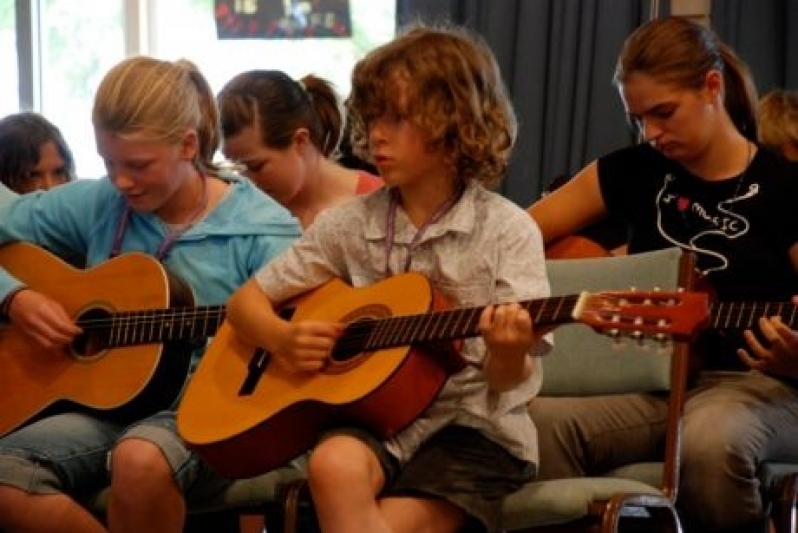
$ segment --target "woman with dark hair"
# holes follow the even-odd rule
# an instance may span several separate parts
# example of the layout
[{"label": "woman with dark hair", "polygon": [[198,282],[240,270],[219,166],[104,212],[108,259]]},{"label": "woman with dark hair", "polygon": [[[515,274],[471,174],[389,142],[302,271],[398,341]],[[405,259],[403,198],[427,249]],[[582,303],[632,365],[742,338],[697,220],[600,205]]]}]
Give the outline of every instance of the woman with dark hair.
[{"label": "woman with dark hair", "polygon": [[75,165],[72,153],[60,130],[43,116],[33,112],[23,112],[6,116],[0,120],[0,181],[15,192],[24,193],[42,189],[46,190],[75,179]]},{"label": "woman with dark hair", "polygon": [[263,190],[289,209],[306,229],[321,211],[356,195],[372,191],[382,185],[382,180],[364,170],[346,168],[335,160],[346,126],[346,113],[331,84],[318,76],[309,75],[297,81],[281,71],[271,70],[254,70],[239,74],[227,83],[217,96],[221,117],[224,155],[228,159],[241,165],[241,171]]}]

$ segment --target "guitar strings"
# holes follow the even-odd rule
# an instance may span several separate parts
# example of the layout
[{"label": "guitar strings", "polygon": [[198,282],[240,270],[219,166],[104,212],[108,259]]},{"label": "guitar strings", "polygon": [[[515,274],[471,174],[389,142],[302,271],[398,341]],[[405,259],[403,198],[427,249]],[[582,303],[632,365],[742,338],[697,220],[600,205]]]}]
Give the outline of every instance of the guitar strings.
[{"label": "guitar strings", "polygon": [[[475,335],[477,314],[484,308],[456,308],[415,315],[401,315],[378,319],[355,320],[346,326],[345,334],[339,342],[341,348],[352,348],[362,345],[375,336],[398,345]],[[84,330],[93,331],[112,328],[172,326],[176,324],[186,326],[197,321],[217,320],[224,317],[225,308],[188,308],[184,310],[172,309],[156,310],[140,316],[141,312],[123,312],[110,316],[80,319],[78,323]],[[785,302],[718,302],[709,306],[717,326],[735,327],[752,323],[756,315],[776,314],[792,321],[798,313],[798,305]],[[544,303],[533,318],[537,322],[543,319],[550,321],[558,317],[562,310],[562,305],[547,307]],[[566,309],[570,310],[578,295],[563,297]],[[528,310],[540,301],[524,302]],[[463,320],[463,313],[471,314]],[[406,340],[414,335],[419,338]]]}]

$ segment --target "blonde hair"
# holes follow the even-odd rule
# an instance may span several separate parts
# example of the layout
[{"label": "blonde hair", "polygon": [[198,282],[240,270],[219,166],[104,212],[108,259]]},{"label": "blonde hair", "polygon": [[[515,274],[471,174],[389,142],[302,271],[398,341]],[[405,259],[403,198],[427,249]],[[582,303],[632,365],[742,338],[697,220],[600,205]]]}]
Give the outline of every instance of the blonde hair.
[{"label": "blonde hair", "polygon": [[[368,124],[381,117],[401,112],[412,123],[427,133],[430,146],[443,149],[456,175],[463,180],[477,180],[488,186],[495,186],[505,173],[517,133],[517,122],[494,56],[482,38],[459,27],[444,27],[434,28],[417,25],[404,32],[392,41],[375,49],[355,65],[352,77],[352,89],[346,103],[351,119],[353,149],[360,158],[368,159]],[[397,77],[405,82],[401,90],[397,90],[395,84]]]},{"label": "blonde hair", "polygon": [[764,146],[780,152],[783,145],[790,145],[798,151],[798,92],[778,89],[770,92],[763,96],[758,105],[757,116],[759,139]]},{"label": "blonde hair", "polygon": [[185,60],[170,62],[144,56],[136,56],[124,60],[111,69],[104,77],[96,93],[92,115],[92,121],[95,128],[110,132],[122,138],[134,138],[176,144],[183,139],[187,129],[196,129],[199,147],[194,159],[195,166],[203,173],[215,173],[218,167],[212,162],[220,140],[219,115],[213,93],[207,81],[194,64]]}]

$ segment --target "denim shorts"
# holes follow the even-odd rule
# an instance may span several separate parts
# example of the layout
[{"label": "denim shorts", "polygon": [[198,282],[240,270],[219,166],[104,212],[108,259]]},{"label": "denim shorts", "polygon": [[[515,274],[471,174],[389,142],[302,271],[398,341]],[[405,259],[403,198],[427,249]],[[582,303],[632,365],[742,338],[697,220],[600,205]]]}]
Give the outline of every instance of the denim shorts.
[{"label": "denim shorts", "polygon": [[28,425],[0,439],[0,484],[13,486],[33,494],[65,493],[78,500],[90,496],[110,483],[109,462],[110,452],[118,441],[128,438],[137,438],[151,442],[160,448],[175,473],[175,479],[185,494],[201,483],[206,491],[208,484],[223,487],[232,482],[214,473],[199,457],[187,448],[176,432],[175,412],[165,411],[129,426],[118,424],[83,413],[65,413],[44,418]]}]

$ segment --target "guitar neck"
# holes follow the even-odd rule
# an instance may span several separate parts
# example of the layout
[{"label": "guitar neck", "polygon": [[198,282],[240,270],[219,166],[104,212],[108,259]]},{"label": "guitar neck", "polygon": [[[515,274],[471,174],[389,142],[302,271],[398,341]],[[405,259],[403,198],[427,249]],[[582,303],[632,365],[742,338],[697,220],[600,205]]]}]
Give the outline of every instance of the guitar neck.
[{"label": "guitar neck", "polygon": [[225,317],[225,306],[202,306],[200,307],[189,307],[120,312],[102,316],[86,316],[76,322],[86,333],[102,340],[102,344],[108,348],[145,344],[181,341],[201,340],[213,335],[217,331]]},{"label": "guitar neck", "polygon": [[798,325],[798,305],[788,302],[716,302],[711,305],[709,328],[725,330],[733,329],[737,330],[748,329],[755,326],[760,317],[779,316],[785,324],[791,327]]},{"label": "guitar neck", "polygon": [[[452,309],[424,314],[357,321],[349,325],[336,347],[336,352],[355,353],[408,345],[430,343],[474,337],[479,335],[478,325],[480,316],[485,307],[477,307]],[[536,326],[554,326],[574,321],[574,313],[580,299],[580,294],[518,302],[521,306],[528,310]]]}]

